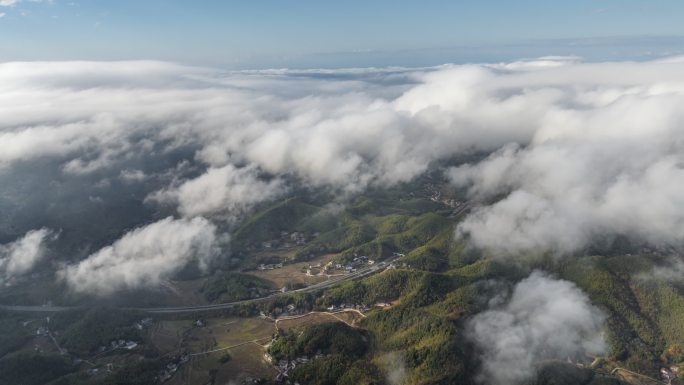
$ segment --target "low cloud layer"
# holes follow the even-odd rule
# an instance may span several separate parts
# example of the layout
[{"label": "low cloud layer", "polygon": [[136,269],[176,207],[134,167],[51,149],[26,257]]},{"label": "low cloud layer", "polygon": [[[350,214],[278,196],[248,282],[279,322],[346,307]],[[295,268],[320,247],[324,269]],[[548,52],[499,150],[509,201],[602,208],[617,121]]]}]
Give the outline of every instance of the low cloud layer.
[{"label": "low cloud layer", "polygon": [[574,252],[605,238],[625,236],[637,242],[681,248],[684,244],[683,176],[684,115],[679,107],[684,100],[684,64],[677,58],[668,61],[640,63],[570,64],[556,68],[501,75],[491,84],[496,90],[492,97],[508,92],[507,100],[528,105],[539,112],[529,123],[533,130],[528,140],[512,142],[503,146],[481,162],[452,168],[447,173],[455,185],[468,189],[473,200],[486,203],[496,196],[503,199],[479,207],[459,228],[459,234],[468,235],[474,244],[500,254],[534,251]]},{"label": "low cloud layer", "polygon": [[190,263],[195,263],[204,270],[220,252],[215,227],[207,220],[199,217],[192,219],[174,219],[170,217],[131,231],[112,244],[92,254],[77,264],[65,267],[59,271],[59,275],[71,289],[78,292],[101,295],[110,294],[121,289],[137,289],[147,287],[154,287],[171,277]]},{"label": "low cloud layer", "polygon": [[381,361],[383,364],[387,382],[391,385],[402,385],[406,383],[407,377],[407,370],[406,366],[405,359],[400,353],[396,352],[390,352],[382,357]]},{"label": "low cloud layer", "polygon": [[537,365],[544,360],[553,359],[563,360],[580,358],[587,354],[599,354],[604,352],[605,346],[601,332],[604,316],[600,310],[592,306],[587,296],[571,282],[555,279],[540,272],[534,272],[527,278],[517,284],[510,297],[502,303],[492,304],[490,309],[473,317],[468,323],[469,335],[481,353],[482,372],[479,376],[480,383],[496,385],[516,385],[534,378]]},{"label": "low cloud layer", "polygon": [[[684,111],[684,61],[680,58],[648,62],[582,63],[578,58],[549,57],[536,60],[484,65],[451,65],[422,69],[285,70],[229,72],[151,61],[119,62],[43,62],[0,63],[0,208],[7,214],[0,219],[0,232],[7,234],[43,227],[64,228],[64,244],[82,244],[100,250],[112,237],[166,215],[182,218],[204,217],[219,227],[233,223],[255,206],[303,187],[322,188],[343,196],[411,180],[433,167],[465,157],[483,160],[445,170],[452,183],[468,191],[474,210],[458,227],[458,234],[490,252],[507,255],[535,251],[574,252],[618,235],[656,246],[684,247],[684,167]],[[110,221],[99,231],[89,225],[95,217]]]},{"label": "low cloud layer", "polygon": [[260,178],[255,167],[236,168],[230,164],[220,168],[211,168],[199,177],[182,182],[180,185],[159,191],[150,196],[149,200],[161,203],[178,205],[178,212],[185,216],[192,217],[200,215],[208,215],[225,213],[228,217],[222,217],[232,223],[242,214],[258,203],[270,200],[284,193],[285,189],[281,180],[277,179],[266,181]]},{"label": "low cloud layer", "polygon": [[656,266],[649,272],[640,274],[639,278],[647,280],[654,279],[658,279],[674,283],[678,283],[684,281],[684,258],[680,255],[672,255],[661,265]]},{"label": "low cloud layer", "polygon": [[21,276],[31,271],[35,265],[41,261],[46,253],[46,243],[56,237],[55,233],[47,229],[31,230],[21,238],[13,242],[6,244],[0,244],[0,283],[4,282],[12,278]]}]

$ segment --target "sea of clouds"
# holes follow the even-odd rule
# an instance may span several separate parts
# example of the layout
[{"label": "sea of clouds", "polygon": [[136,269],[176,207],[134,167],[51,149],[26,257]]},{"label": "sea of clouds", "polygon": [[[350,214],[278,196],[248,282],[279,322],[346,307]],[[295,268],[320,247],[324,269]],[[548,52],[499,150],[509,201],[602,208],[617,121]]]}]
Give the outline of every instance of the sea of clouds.
[{"label": "sea of clouds", "polygon": [[[684,65],[681,58],[644,62],[586,63],[571,57],[551,57],[510,63],[454,65],[420,69],[393,68],[330,70],[284,70],[228,72],[155,61],[107,62],[17,62],[0,64],[0,208],[6,207],[12,218],[34,218],[18,230],[2,231],[6,246],[26,236],[36,242],[43,226],[59,232],[62,222],[94,213],[104,220],[117,212],[117,239],[101,238],[61,268],[59,275],[73,290],[108,293],[119,288],[136,288],[166,280],[188,263],[210,264],[231,226],[255,205],[285,195],[297,185],[328,189],[342,196],[353,196],[370,187],[384,187],[411,180],[441,162],[467,154],[485,154],[480,161],[443,170],[451,184],[466,189],[475,208],[455,231],[476,247],[504,256],[530,252],[573,253],[604,237],[625,236],[651,245],[681,247],[684,243]],[[0,257],[3,276],[26,274],[42,253],[26,253],[26,262],[16,262],[18,254],[4,250]],[[126,214],[146,210],[150,215],[126,219]],[[140,210],[120,209],[128,201],[139,205]],[[60,233],[64,238],[87,227],[74,225],[76,230]]]}]

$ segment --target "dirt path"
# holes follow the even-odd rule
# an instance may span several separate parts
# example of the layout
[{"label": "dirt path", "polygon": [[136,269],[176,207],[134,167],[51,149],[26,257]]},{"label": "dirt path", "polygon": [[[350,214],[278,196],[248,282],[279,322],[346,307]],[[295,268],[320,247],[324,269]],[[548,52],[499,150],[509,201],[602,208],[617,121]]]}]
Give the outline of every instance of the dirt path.
[{"label": "dirt path", "polygon": [[612,369],[611,374],[633,385],[667,385],[668,383],[660,381],[650,377],[637,373],[631,371],[623,368],[619,368]]},{"label": "dirt path", "polygon": [[269,340],[272,338],[270,337],[266,337],[264,338],[263,338],[247,341],[226,347],[221,348],[207,351],[189,354],[187,355],[190,357],[208,354],[214,353],[216,352],[228,350],[245,345],[253,343],[263,348],[265,346],[258,343],[258,341]]},{"label": "dirt path", "polygon": [[355,321],[349,322],[339,317],[338,318],[338,314],[348,312],[352,312],[358,314],[362,318],[366,317],[362,312],[356,309],[345,309],[335,312],[329,312],[313,311],[302,315],[294,316],[288,316],[280,318],[274,319],[271,317],[264,317],[273,321],[274,321],[274,325],[277,332],[279,330],[278,323],[282,321],[286,321],[299,319],[307,317],[313,315],[317,314],[321,314],[331,316],[339,321],[344,323],[349,326],[355,328],[359,328],[355,325]]}]

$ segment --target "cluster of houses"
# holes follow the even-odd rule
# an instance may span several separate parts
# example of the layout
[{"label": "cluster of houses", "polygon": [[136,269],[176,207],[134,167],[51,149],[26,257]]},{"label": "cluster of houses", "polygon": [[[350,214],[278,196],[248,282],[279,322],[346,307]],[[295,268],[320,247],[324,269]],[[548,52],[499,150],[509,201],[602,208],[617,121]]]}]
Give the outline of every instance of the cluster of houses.
[{"label": "cluster of houses", "polygon": [[144,319],[143,319],[134,323],[133,325],[136,329],[141,331],[147,327],[153,322],[152,318],[146,318]]},{"label": "cluster of houses", "polygon": [[135,349],[138,345],[136,342],[129,340],[128,341],[121,339],[117,340],[112,340],[110,343],[110,347],[113,349],[123,349],[130,350]]},{"label": "cluster of houses", "polygon": [[450,197],[447,197],[443,195],[442,191],[440,191],[439,187],[431,184],[429,184],[425,187],[427,191],[430,196],[430,200],[436,203],[442,204],[450,208],[455,209],[463,205],[463,202],[457,200]]},{"label": "cluster of houses", "polygon": [[[132,340],[116,339],[117,340],[112,340],[108,346],[104,345],[99,347],[98,352],[103,353],[109,350],[123,349],[128,350],[132,350],[138,347],[138,343]],[[153,320],[152,318],[144,318],[144,319],[134,322],[132,326],[134,328],[141,331],[148,327],[152,324]]]},{"label": "cluster of houses", "polygon": [[281,315],[287,316],[291,316],[303,314],[306,311],[302,309],[298,309],[294,304],[288,304],[285,309]]},{"label": "cluster of houses", "polygon": [[109,345],[103,345],[98,348],[98,353],[103,353],[114,350],[119,349],[132,350],[138,347],[138,343],[131,340],[118,339],[116,340],[112,340]]},{"label": "cluster of houses", "polygon": [[[307,276],[330,274],[336,270],[348,273],[353,273],[363,266],[371,266],[376,264],[376,261],[366,256],[356,256],[349,262],[344,264],[337,262],[331,261],[324,265],[320,263],[312,264],[305,268],[305,272]],[[386,262],[380,262],[377,264],[381,267],[387,266],[388,269],[395,269],[398,267],[394,263],[386,264]],[[404,254],[394,252],[393,256],[397,258],[406,256]],[[410,266],[403,262],[400,267],[409,268]]]},{"label": "cluster of houses", "polygon": [[[263,242],[262,242],[261,246],[263,249],[276,248],[289,248],[306,244],[307,238],[305,234],[301,232],[297,232],[289,233],[286,231],[282,231],[279,239],[275,239]],[[314,236],[318,236],[315,233]]]},{"label": "cluster of houses", "polygon": [[662,367],[660,370],[661,378],[668,384],[669,384],[675,379],[676,379],[680,369],[678,366],[673,366],[669,367]]},{"label": "cluster of houses", "polygon": [[343,267],[348,273],[356,272],[357,268],[363,265],[371,265],[376,264],[374,260],[370,259],[366,256],[357,256],[359,257],[354,257],[352,261]]},{"label": "cluster of houses", "polygon": [[183,355],[173,362],[168,363],[165,368],[158,373],[157,378],[160,383],[166,382],[173,377],[173,376],[178,370],[181,365],[189,361],[189,355]]},{"label": "cluster of houses", "polygon": [[356,272],[359,267],[366,265],[374,265],[375,261],[365,256],[359,256],[354,258],[351,262],[344,264],[338,262],[330,261],[324,265],[320,263],[314,264],[310,264],[305,270],[306,276],[322,275],[331,274],[336,270],[348,273]]},{"label": "cluster of houses", "polygon": [[352,304],[342,303],[344,304],[336,305],[332,305],[326,308],[330,312],[335,312],[342,311],[348,309],[354,309],[363,312],[370,310],[370,308],[366,305]]},{"label": "cluster of houses", "polygon": [[[303,356],[297,357],[292,360],[281,360],[275,365],[279,373],[278,373],[274,379],[275,382],[280,384],[288,382],[289,372],[294,369],[301,364],[305,364],[313,360],[320,359],[326,356],[319,351],[315,356],[311,357]],[[264,357],[269,363],[274,364],[274,359],[269,353],[265,353]]]},{"label": "cluster of houses", "polygon": [[[87,372],[89,375],[94,376],[98,375],[100,372],[100,368],[89,368]],[[108,374],[114,372],[114,364],[112,363],[107,363],[105,366],[105,370]],[[78,363],[83,362],[80,359]]]},{"label": "cluster of houses", "polygon": [[267,270],[271,270],[278,269],[283,267],[283,263],[279,263],[275,264],[262,264],[258,265],[257,269],[261,271]]},{"label": "cluster of houses", "polygon": [[[346,264],[331,261],[324,265],[320,274],[327,274],[334,270],[341,270],[350,273],[356,272],[359,267],[366,265],[374,265],[376,261],[370,259],[366,256],[355,256],[352,261]],[[320,263],[315,266],[309,266],[309,269],[316,268],[322,268]],[[307,271],[307,275],[311,275],[308,269]]]},{"label": "cluster of houses", "polygon": [[[41,337],[46,337],[50,339],[61,355],[65,355],[68,354],[68,351],[60,346],[54,335],[59,335],[59,332],[51,332],[49,326],[50,320],[50,316],[47,316],[46,319],[45,324],[37,327],[35,330],[35,335]],[[23,322],[23,327],[27,327],[35,321],[27,321]],[[41,351],[39,345],[35,345],[34,350],[37,351]]]},{"label": "cluster of houses", "polygon": [[[38,336],[49,336],[50,332],[49,328],[46,326],[40,326],[35,329],[35,334]],[[24,321],[22,324],[25,328],[29,326],[33,321]],[[45,320],[45,325],[48,325],[50,322],[50,318],[48,315]]]},{"label": "cluster of houses", "polygon": [[36,329],[36,335],[39,336],[48,336],[49,334],[49,330],[48,328],[44,326],[41,326]]},{"label": "cluster of houses", "polygon": [[[363,313],[368,311],[372,308],[367,305],[363,304],[352,304],[344,303],[339,305],[332,305],[326,308],[330,312],[338,312],[350,309],[357,310]],[[375,304],[374,303],[373,307],[387,308],[392,306],[392,304],[387,302],[379,302]]]},{"label": "cluster of houses", "polygon": [[323,275],[329,273],[330,269],[328,267],[329,263],[324,266],[323,267],[321,263],[316,263],[318,264],[309,264],[309,265],[305,270],[306,275],[308,276],[319,275]]},{"label": "cluster of houses", "polygon": [[[402,268],[410,268],[412,267],[408,264],[404,262],[397,264],[396,264],[393,262],[389,264],[388,269],[396,269],[398,265],[399,266]],[[405,254],[394,252],[393,255],[393,257],[398,258],[405,257]]]},{"label": "cluster of houses", "polygon": [[[290,242],[294,243],[294,245],[300,246],[305,244],[307,240],[305,234],[300,232],[294,232],[289,235]],[[287,237],[287,233],[285,232],[285,233]]]},{"label": "cluster of houses", "polygon": [[290,304],[285,307],[275,307],[272,311],[267,314],[263,311],[259,312],[261,317],[269,317],[276,318],[282,316],[294,316],[304,314],[307,310],[297,308],[294,304]]},{"label": "cluster of houses", "polygon": [[407,269],[412,267],[408,264],[404,262],[400,263],[401,264],[390,263],[387,267],[388,270],[395,269],[397,269],[398,266],[404,269]]},{"label": "cluster of houses", "polygon": [[98,368],[91,368],[87,370],[88,375],[93,376],[97,376],[95,375],[99,374],[100,369]]},{"label": "cluster of houses", "polygon": [[[297,308],[294,304],[290,304],[285,307],[275,307],[272,311],[267,314],[263,311],[259,312],[261,317],[265,317],[269,316],[274,318],[301,315],[307,313],[306,309]],[[347,310],[356,310],[363,313],[368,311],[372,308],[365,304],[359,304],[343,303],[338,305],[332,304],[325,309],[330,312],[339,312]],[[392,306],[388,303],[381,302],[373,305],[375,307],[379,307],[383,308]]]}]

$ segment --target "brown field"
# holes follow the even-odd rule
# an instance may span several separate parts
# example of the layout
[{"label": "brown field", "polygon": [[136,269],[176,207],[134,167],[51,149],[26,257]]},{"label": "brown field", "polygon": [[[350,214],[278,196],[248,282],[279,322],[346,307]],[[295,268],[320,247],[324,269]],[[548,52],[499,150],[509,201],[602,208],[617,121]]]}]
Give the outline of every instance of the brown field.
[{"label": "brown field", "polygon": [[[258,378],[273,378],[277,373],[276,369],[264,359],[264,348],[255,344],[248,344],[232,349],[228,351],[232,359],[225,364],[221,365],[216,376],[215,384],[226,384],[232,381],[237,382],[247,377]],[[212,355],[217,361],[221,356],[222,352]]]},{"label": "brown field", "polygon": [[176,320],[172,321],[162,321],[154,323],[147,334],[147,339],[152,345],[158,349],[161,355],[176,353],[178,352],[184,333],[192,328],[193,323],[189,320]]},{"label": "brown field", "polygon": [[[314,259],[310,261],[300,262],[285,265],[279,269],[259,271],[259,270],[250,271],[248,273],[267,280],[273,282],[277,288],[281,288],[287,284],[313,284],[325,281],[329,278],[324,275],[307,276],[305,272],[306,268],[310,265],[315,265],[319,263],[323,265],[325,264],[337,256],[336,254],[329,254]],[[272,251],[270,254],[273,255]]]},{"label": "brown field", "polygon": [[[247,272],[247,273],[272,282],[274,289],[279,289],[283,287],[287,284],[313,284],[325,281],[330,277],[322,275],[307,276],[305,272],[308,265],[315,265],[319,263],[323,265],[337,256],[336,254],[328,254],[309,261],[283,265],[283,268],[263,271],[255,270]],[[207,279],[203,278],[190,281],[176,281],[170,282],[167,286],[169,292],[168,299],[168,305],[179,306],[202,305],[208,303],[200,291]],[[254,257],[263,259],[269,256],[278,256],[284,259],[291,259],[298,249],[294,248],[291,249],[281,249],[258,252]],[[337,275],[343,275],[344,271],[336,271]],[[314,273],[318,273],[318,269],[314,269]]]},{"label": "brown field", "polygon": [[256,340],[269,340],[274,332],[273,321],[267,319],[253,318],[216,318],[207,320],[204,327],[195,327],[193,321],[188,320],[176,321],[162,321],[154,325],[150,330],[148,340],[163,354],[178,354],[185,352],[190,354],[225,348]]},{"label": "brown field", "polygon": [[308,314],[297,318],[291,319],[282,319],[278,321],[278,328],[285,331],[292,330],[292,329],[299,330],[315,325],[332,322],[343,322],[334,316],[326,313],[310,313]]},{"label": "brown field", "polygon": [[267,319],[255,318],[231,318],[229,319],[214,319],[208,320],[206,327],[202,328],[196,329],[199,333],[205,333],[212,336],[216,343],[216,348],[223,348],[243,343],[248,341],[270,339],[274,331],[273,322]]},{"label": "brown field", "polygon": [[348,312],[343,312],[335,313],[335,316],[340,319],[346,323],[350,325],[356,325],[356,322],[363,318],[356,312],[346,311]]},{"label": "brown field", "polygon": [[[264,377],[269,378],[276,373],[274,368],[264,360],[264,345],[270,342],[274,330],[273,321],[259,318],[215,318],[206,320],[204,327],[197,327],[188,321],[164,321],[153,337],[158,347],[161,342],[173,347],[169,336],[176,333],[174,353],[183,351],[191,355],[188,363],[182,365],[169,383],[173,385],[207,383],[211,383],[211,371],[215,373],[216,378],[214,384],[224,384],[233,381],[240,381],[247,377],[259,378]],[[231,360],[222,365],[219,360],[226,352],[231,356]]]},{"label": "brown field", "polygon": [[170,385],[182,385],[205,384],[211,383],[210,370],[217,369],[220,364],[215,357],[202,357],[200,358],[194,358],[182,365],[171,379],[166,383]]},{"label": "brown field", "polygon": [[[258,344],[251,343],[223,351],[191,358],[190,362],[182,366],[168,384],[173,385],[212,384],[211,371],[215,371],[214,384],[220,384],[239,383],[247,377],[256,378],[272,378],[278,371],[264,359],[264,348]],[[223,364],[218,360],[226,353],[230,354],[231,360]]]},{"label": "brown field", "polygon": [[666,383],[648,377],[640,374],[629,371],[624,369],[619,368],[614,371],[614,375],[618,378],[632,385],[657,385],[664,384]]}]

